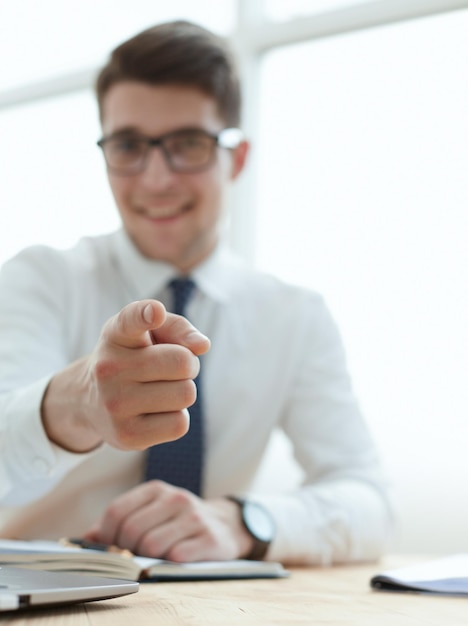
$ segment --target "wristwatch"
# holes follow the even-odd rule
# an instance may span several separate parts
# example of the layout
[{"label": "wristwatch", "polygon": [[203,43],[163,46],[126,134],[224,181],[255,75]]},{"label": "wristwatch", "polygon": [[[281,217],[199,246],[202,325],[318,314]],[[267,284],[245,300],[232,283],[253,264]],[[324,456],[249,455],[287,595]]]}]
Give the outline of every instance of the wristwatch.
[{"label": "wristwatch", "polygon": [[228,499],[238,504],[240,509],[242,522],[245,528],[254,540],[253,550],[244,558],[252,560],[262,560],[264,557],[270,544],[274,538],[276,530],[274,519],[269,512],[259,503],[235,496],[227,496]]}]

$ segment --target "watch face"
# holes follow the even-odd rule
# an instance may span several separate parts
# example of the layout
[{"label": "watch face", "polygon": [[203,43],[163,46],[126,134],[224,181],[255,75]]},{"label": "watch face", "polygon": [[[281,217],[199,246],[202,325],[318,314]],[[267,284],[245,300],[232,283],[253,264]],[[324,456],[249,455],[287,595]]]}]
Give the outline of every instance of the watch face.
[{"label": "watch face", "polygon": [[270,514],[262,506],[257,504],[254,502],[244,502],[243,513],[245,523],[251,533],[260,541],[269,542],[274,538],[275,530],[274,522]]}]

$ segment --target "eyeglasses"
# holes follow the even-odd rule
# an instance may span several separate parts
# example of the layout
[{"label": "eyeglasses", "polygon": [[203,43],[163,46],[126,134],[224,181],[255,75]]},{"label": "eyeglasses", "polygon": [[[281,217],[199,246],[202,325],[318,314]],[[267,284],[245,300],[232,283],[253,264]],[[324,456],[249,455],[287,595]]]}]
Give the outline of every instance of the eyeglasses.
[{"label": "eyeglasses", "polygon": [[211,134],[205,130],[188,128],[179,130],[156,137],[149,137],[135,133],[123,132],[101,138],[96,144],[102,149],[108,169],[118,175],[130,175],[142,172],[146,167],[150,149],[156,147],[160,148],[165,158],[167,164],[172,171],[183,173],[194,173],[207,169],[214,161],[216,147],[235,149],[243,139],[243,134],[241,130],[236,128],[225,128],[217,134]]}]

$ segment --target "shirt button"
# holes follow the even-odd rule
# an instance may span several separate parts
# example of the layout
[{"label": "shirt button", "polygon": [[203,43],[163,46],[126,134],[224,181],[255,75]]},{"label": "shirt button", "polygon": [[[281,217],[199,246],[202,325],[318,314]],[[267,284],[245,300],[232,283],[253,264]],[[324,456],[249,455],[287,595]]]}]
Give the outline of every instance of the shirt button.
[{"label": "shirt button", "polygon": [[50,465],[45,459],[40,457],[36,457],[33,462],[33,466],[35,471],[36,472],[41,476],[47,476],[51,474],[51,469]]}]

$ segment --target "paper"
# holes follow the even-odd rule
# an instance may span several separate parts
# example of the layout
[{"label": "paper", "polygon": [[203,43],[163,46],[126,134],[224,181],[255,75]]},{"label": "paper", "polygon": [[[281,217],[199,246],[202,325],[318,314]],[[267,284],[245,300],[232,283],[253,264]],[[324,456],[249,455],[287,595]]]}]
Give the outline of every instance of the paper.
[{"label": "paper", "polygon": [[415,591],[444,594],[468,595],[468,554],[463,553],[396,569],[382,572],[371,579],[371,585],[374,589],[397,591]]}]

